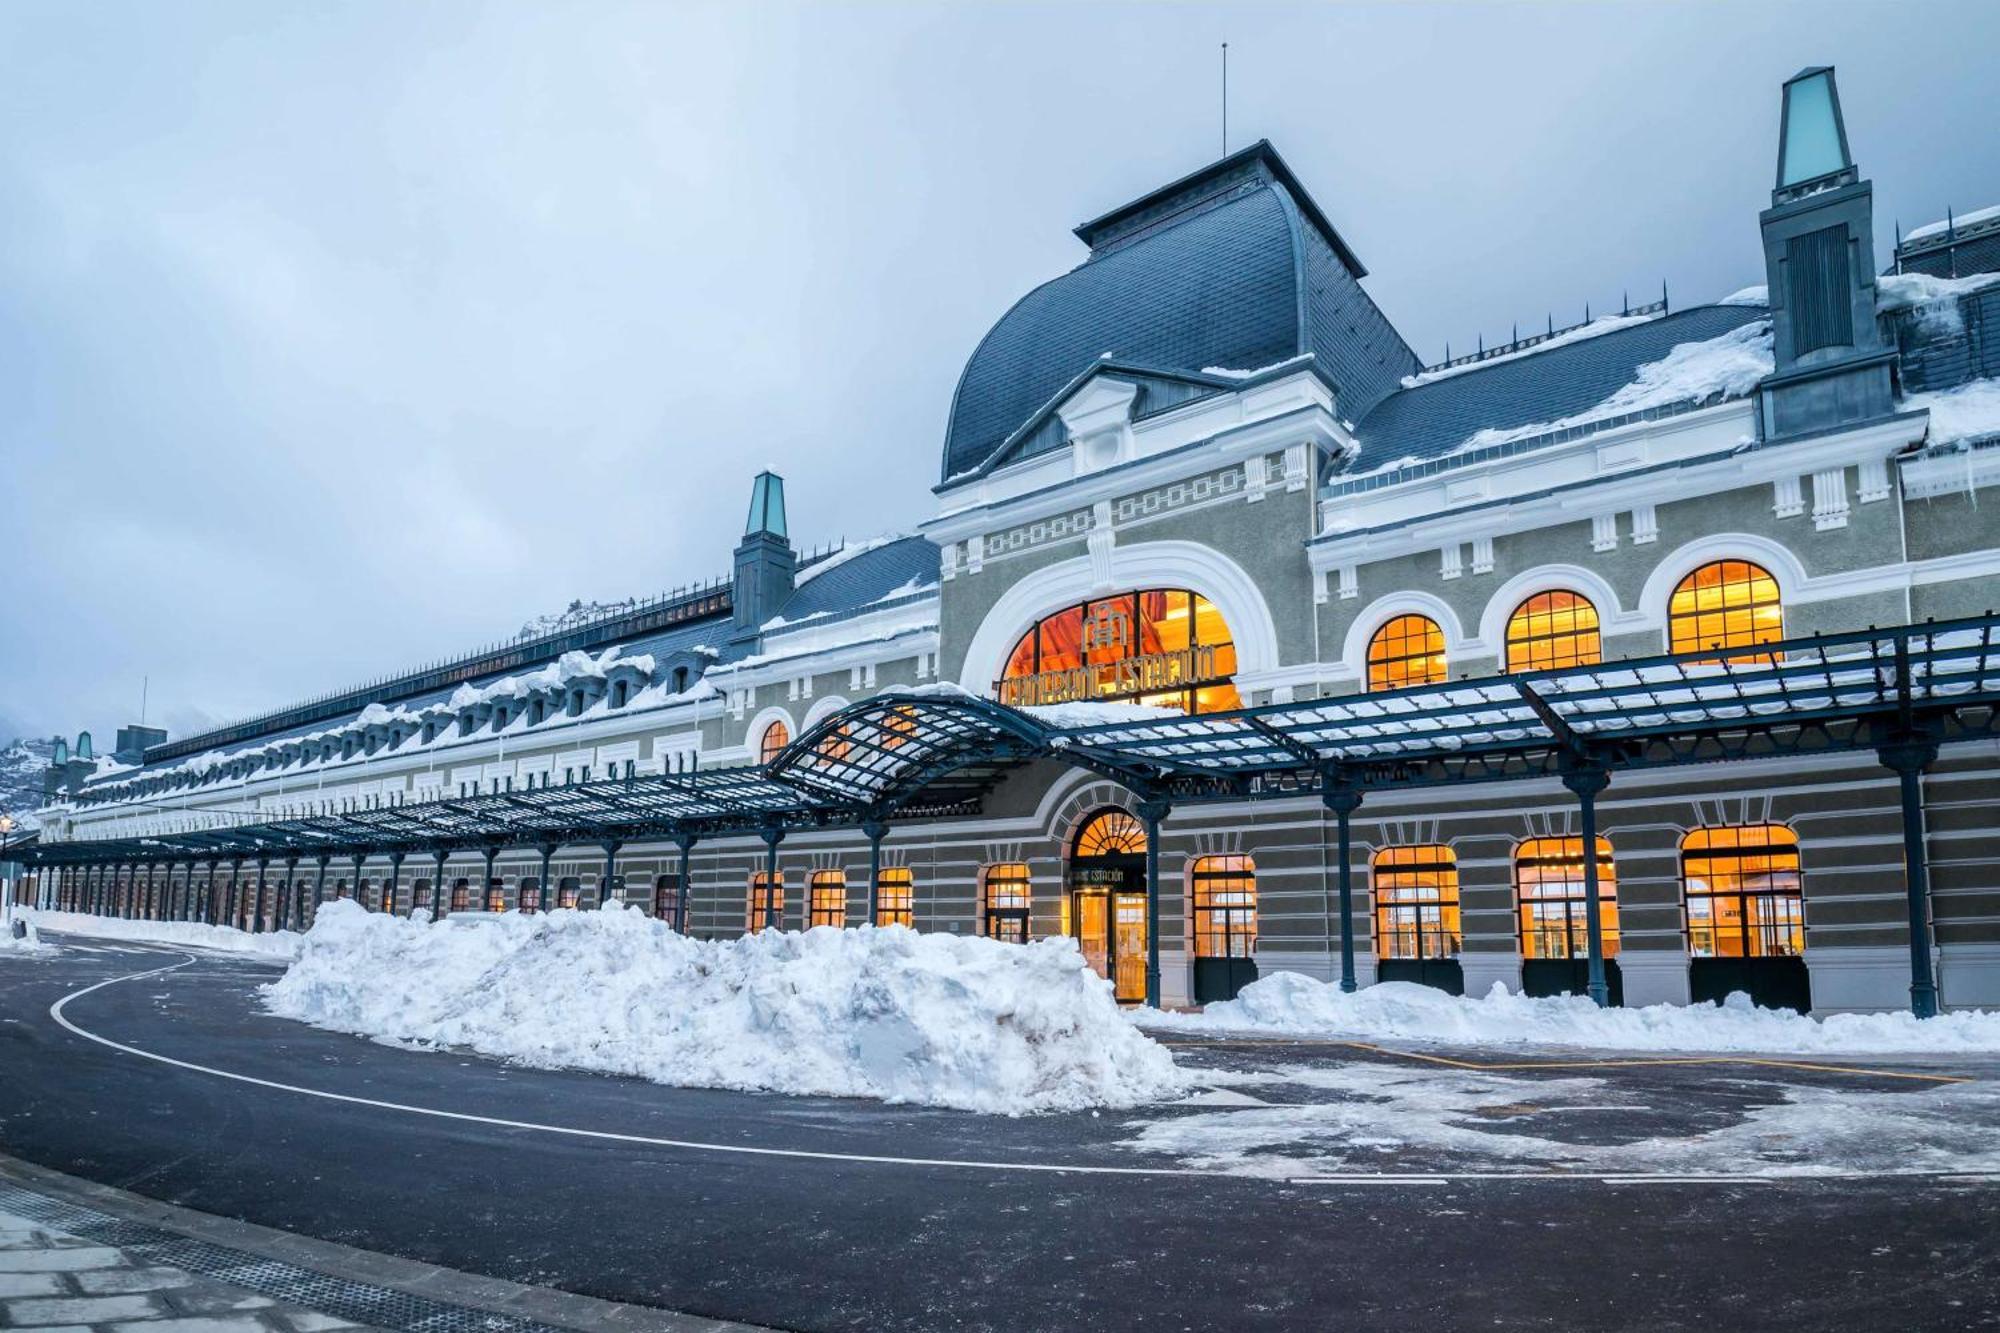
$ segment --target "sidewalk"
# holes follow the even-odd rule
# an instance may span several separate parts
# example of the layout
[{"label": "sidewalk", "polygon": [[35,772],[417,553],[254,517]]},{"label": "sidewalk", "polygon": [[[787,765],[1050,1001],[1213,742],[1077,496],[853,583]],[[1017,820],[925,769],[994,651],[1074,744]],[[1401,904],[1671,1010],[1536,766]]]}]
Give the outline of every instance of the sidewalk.
[{"label": "sidewalk", "polygon": [[314,1333],[374,1329],[432,1333],[563,1333],[602,1329],[633,1333],[752,1333],[751,1326],[626,1305],[466,1274],[186,1210],[0,1156],[0,1333]]}]

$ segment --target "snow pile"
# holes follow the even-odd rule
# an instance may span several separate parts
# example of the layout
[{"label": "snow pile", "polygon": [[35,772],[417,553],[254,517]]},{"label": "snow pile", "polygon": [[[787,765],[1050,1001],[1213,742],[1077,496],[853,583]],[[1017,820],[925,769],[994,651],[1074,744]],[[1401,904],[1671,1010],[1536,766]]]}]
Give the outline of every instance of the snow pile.
[{"label": "snow pile", "polygon": [[291,959],[298,955],[303,937],[296,932],[284,931],[255,934],[230,927],[193,922],[168,922],[104,917],[91,914],[30,909],[32,922],[43,930],[111,939],[149,942],[227,952]]},{"label": "snow pile", "polygon": [[265,956],[288,960],[298,956],[303,937],[293,930],[255,934],[235,928],[195,922],[168,922],[107,917],[92,914],[33,909],[32,922],[42,930],[102,938],[174,945],[223,952]]},{"label": "snow pile", "polygon": [[1933,445],[1952,444],[2000,432],[2000,380],[1982,378],[1944,391],[1908,395],[1901,404],[1904,409],[1926,409],[1930,412],[1929,443]]},{"label": "snow pile", "polygon": [[588,1069],[676,1085],[868,1098],[1007,1114],[1134,1105],[1185,1090],[1170,1054],[1122,1018],[1107,984],[1088,969],[1072,941],[1050,940],[1024,946],[889,927],[761,933],[722,943],[687,939],[634,909],[502,916],[430,927],[338,902],[324,906],[295,965],[265,992],[270,1012],[323,1027],[385,1039],[463,1048],[537,1067]]},{"label": "snow pile", "polygon": [[1943,234],[1950,230],[1969,228],[1988,221],[2000,219],[2000,204],[1957,215],[1916,227],[1902,234],[1901,239],[1903,243]]},{"label": "snow pile", "polygon": [[1459,1046],[1578,1046],[1598,1049],[1846,1055],[1889,1053],[1989,1054],[2000,1052],[2000,1012],[1957,1012],[1922,1021],[1907,1013],[1838,1014],[1823,1019],[1752,1007],[1746,996],[1732,996],[1729,1004],[1598,1009],[1586,996],[1531,998],[1507,992],[1499,983],[1484,998],[1458,997],[1410,982],[1383,982],[1346,995],[1335,985],[1280,971],[1250,984],[1235,1000],[1211,1005],[1200,1015],[1145,1015],[1148,1024],[1203,1030],[1334,1034],[1365,1039],[1430,1041]]},{"label": "snow pile", "polygon": [[24,956],[54,954],[56,950],[53,945],[42,941],[32,921],[27,919],[31,909],[22,909],[20,917],[25,927],[25,934],[20,938],[16,938],[13,932],[11,920],[0,923],[0,955]]},{"label": "snow pile", "polygon": [[639,609],[641,603],[636,597],[610,602],[574,600],[561,612],[541,614],[524,623],[515,637],[515,641],[528,641],[575,629],[615,615],[628,614]]},{"label": "snow pile", "polygon": [[1152,705],[1110,701],[1075,701],[1066,703],[1021,706],[1017,710],[1052,727],[1063,728],[1079,728],[1163,720],[1184,720],[1187,716],[1182,710]]},{"label": "snow pile", "polygon": [[1959,278],[1946,278],[1920,273],[1910,273],[1883,275],[1877,279],[1877,311],[1884,314],[1898,310],[1956,298],[2000,283],[2000,272],[1985,272]]},{"label": "snow pile", "polygon": [[1764,283],[1745,287],[1718,300],[1715,304],[1724,306],[1745,305],[1768,306],[1769,302],[1768,287]]}]

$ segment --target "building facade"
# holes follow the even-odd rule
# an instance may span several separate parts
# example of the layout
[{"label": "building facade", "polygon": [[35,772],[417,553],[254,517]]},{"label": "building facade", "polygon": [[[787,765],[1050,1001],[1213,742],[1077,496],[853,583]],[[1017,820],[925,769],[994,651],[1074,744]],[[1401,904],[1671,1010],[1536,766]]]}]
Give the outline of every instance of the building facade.
[{"label": "building facade", "polygon": [[[508,828],[500,796],[545,809],[545,791],[749,770],[864,743],[842,720],[867,699],[978,698],[1059,726],[1335,700],[1646,658],[1756,663],[1779,641],[1988,615],[2000,553],[1991,486],[2000,470],[2000,262],[1951,227],[1949,271],[1873,272],[1872,192],[1853,164],[1831,70],[1807,70],[1784,86],[1773,205],[1760,216],[1767,284],[1718,303],[1671,309],[1665,299],[1426,367],[1361,285],[1367,271],[1274,148],[1260,142],[1075,229],[1088,255],[1009,309],[970,355],[951,404],[934,511],[915,535],[795,555],[779,478],[759,476],[730,576],[650,603],[191,738],[136,737],[108,761],[79,754],[51,771],[41,845],[117,844],[118,861],[44,868],[42,900],[112,910],[218,909],[259,927],[301,919],[319,897],[352,896],[374,910],[537,910],[621,900],[707,936],[876,921],[1014,940],[1070,935],[1119,993],[1177,1004],[1223,998],[1270,970],[1341,974],[1339,819],[1327,790],[1159,809],[1108,769],[1037,752],[994,767],[972,795],[875,829],[842,826],[548,845],[535,839],[258,858],[201,856],[199,834],[373,812],[478,806],[488,834]],[[1549,775],[1371,791],[1347,812],[1351,952],[1359,979],[1551,993],[1585,988],[1591,870],[1609,998],[1629,1004],[1716,999],[1731,991],[1822,1013],[1910,1004],[1914,925],[1945,1007],[2000,1006],[2000,750],[1991,738],[1948,740],[1916,777],[1928,891],[1910,893],[1902,776],[1853,748],[1621,772],[1596,799],[1591,853],[1574,791]]]}]

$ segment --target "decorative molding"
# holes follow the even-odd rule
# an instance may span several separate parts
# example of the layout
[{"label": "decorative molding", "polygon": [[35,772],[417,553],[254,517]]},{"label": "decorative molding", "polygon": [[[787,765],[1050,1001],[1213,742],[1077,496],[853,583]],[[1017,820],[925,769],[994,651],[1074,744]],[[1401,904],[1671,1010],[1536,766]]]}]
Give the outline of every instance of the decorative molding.
[{"label": "decorative molding", "polygon": [[1615,549],[1619,542],[1615,512],[1592,515],[1591,547],[1594,552],[1605,552]]},{"label": "decorative molding", "polygon": [[1475,537],[1471,544],[1472,548],[1471,565],[1472,571],[1475,575],[1492,573],[1494,566],[1494,555],[1493,538],[1489,536]]},{"label": "decorative molding", "polygon": [[1383,624],[1397,616],[1407,614],[1423,615],[1438,624],[1445,640],[1445,652],[1448,661],[1466,654],[1466,638],[1459,619],[1449,604],[1432,594],[1411,590],[1400,590],[1383,595],[1371,602],[1358,613],[1348,627],[1339,664],[1332,664],[1356,679],[1365,679],[1368,643]]},{"label": "decorative molding", "polygon": [[1812,515],[1815,529],[1821,531],[1847,527],[1850,509],[1846,485],[1846,473],[1844,467],[1816,471],[1812,477],[1813,499]]},{"label": "decorative molding", "polygon": [[1657,511],[1655,505],[1650,502],[1636,506],[1631,512],[1632,530],[1632,541],[1634,545],[1654,544],[1658,537]]},{"label": "decorative molding", "polygon": [[1775,479],[1773,483],[1774,489],[1773,514],[1779,518],[1796,517],[1803,513],[1805,509],[1800,476],[1789,474]]},{"label": "decorative molding", "polygon": [[1440,548],[1440,577],[1446,581],[1458,579],[1462,573],[1462,544],[1453,541]]},{"label": "decorative molding", "polygon": [[1358,596],[1357,566],[1351,564],[1339,566],[1338,577],[1339,596],[1344,600],[1351,600]]},{"label": "decorative molding", "polygon": [[1892,494],[1887,460],[1883,458],[1864,459],[1858,466],[1859,503],[1872,503],[1886,499]]}]

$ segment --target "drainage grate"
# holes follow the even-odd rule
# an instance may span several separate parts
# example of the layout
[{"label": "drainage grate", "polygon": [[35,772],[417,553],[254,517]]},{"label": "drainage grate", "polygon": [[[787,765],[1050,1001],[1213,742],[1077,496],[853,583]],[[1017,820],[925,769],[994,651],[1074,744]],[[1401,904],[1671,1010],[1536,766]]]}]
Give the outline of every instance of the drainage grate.
[{"label": "drainage grate", "polygon": [[355,1323],[411,1333],[570,1333],[558,1327],[503,1314],[440,1302],[389,1288],[344,1279],[83,1208],[0,1182],[0,1209],[101,1244],[120,1248],[150,1264],[168,1266]]}]

